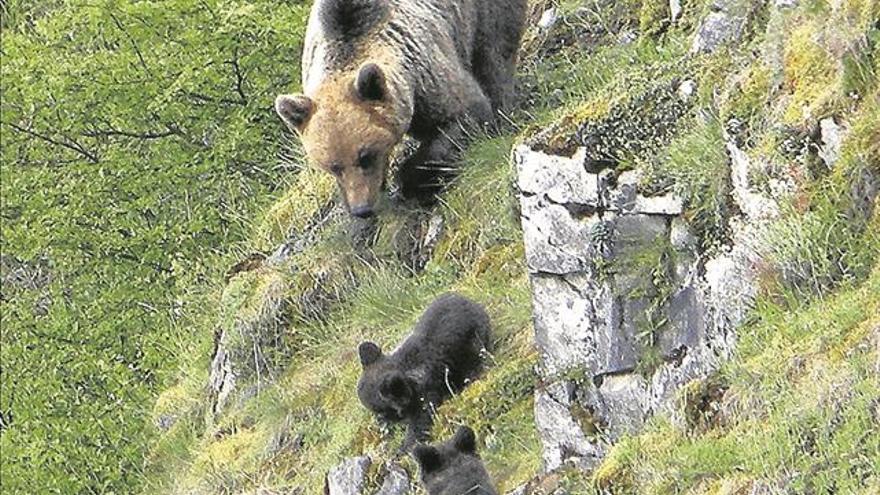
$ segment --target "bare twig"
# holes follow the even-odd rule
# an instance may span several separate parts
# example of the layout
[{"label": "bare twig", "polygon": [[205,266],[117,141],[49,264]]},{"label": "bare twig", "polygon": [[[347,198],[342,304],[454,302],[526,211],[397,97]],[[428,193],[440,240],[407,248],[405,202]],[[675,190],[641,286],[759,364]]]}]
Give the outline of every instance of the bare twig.
[{"label": "bare twig", "polygon": [[97,155],[94,152],[90,151],[77,142],[65,136],[66,141],[60,141],[56,139],[10,122],[2,122],[2,124],[7,125],[13,129],[54,145],[62,147],[76,152],[83,156],[93,163],[98,163],[99,159]]},{"label": "bare twig", "polygon": [[144,140],[150,140],[173,136],[179,136],[181,132],[177,129],[169,126],[166,131],[155,131],[141,132],[122,130],[110,128],[111,129],[101,129],[86,131],[82,133],[83,136],[95,138],[96,137],[127,137]]},{"label": "bare twig", "polygon": [[245,105],[249,102],[243,88],[244,80],[244,75],[239,64],[238,55],[238,48],[236,48],[233,58],[228,63],[232,66],[234,74],[236,78],[235,88],[240,98],[241,104]]},{"label": "bare twig", "polygon": [[138,45],[132,36],[130,35],[116,15],[111,12],[109,14],[112,19],[113,19],[114,23],[120,31],[122,31],[132,46],[137,56],[144,71],[152,75],[151,71],[147,65]]}]

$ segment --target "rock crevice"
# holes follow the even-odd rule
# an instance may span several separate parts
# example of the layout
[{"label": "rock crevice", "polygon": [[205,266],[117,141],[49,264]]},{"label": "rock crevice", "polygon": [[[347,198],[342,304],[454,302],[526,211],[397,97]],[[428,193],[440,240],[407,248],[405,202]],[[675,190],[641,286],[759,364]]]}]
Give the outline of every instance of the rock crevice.
[{"label": "rock crevice", "polygon": [[[690,381],[709,376],[730,353],[735,342],[732,328],[742,320],[754,295],[753,282],[758,271],[747,233],[740,235],[740,242],[716,257],[707,259],[685,222],[683,201],[673,193],[650,197],[639,192],[640,175],[637,171],[590,173],[580,151],[568,158],[549,155],[522,145],[515,150],[527,264],[533,291],[535,337],[541,356],[541,373],[544,384],[536,393],[535,414],[544,447],[543,458],[546,471],[571,463],[586,470],[595,467],[611,443],[625,434],[637,432],[651,415],[662,411],[671,412],[676,391]],[[571,215],[572,206],[582,214]]]}]

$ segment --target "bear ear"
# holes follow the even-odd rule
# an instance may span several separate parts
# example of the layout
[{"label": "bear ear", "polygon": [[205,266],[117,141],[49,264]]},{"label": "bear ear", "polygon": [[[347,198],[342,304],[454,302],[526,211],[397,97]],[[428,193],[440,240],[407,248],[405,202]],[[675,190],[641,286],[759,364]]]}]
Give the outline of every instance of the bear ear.
[{"label": "bear ear", "polygon": [[306,122],[312,114],[314,109],[314,105],[311,99],[303,95],[279,95],[275,101],[275,109],[278,114],[292,130],[301,130]]},{"label": "bear ear", "polygon": [[469,426],[461,426],[456,432],[453,438],[453,444],[457,450],[464,453],[473,454],[476,452],[476,440],[474,431]]},{"label": "bear ear", "polygon": [[369,63],[360,68],[355,84],[355,87],[359,98],[365,101],[380,101],[384,99],[387,91],[384,73],[379,66],[374,63]]},{"label": "bear ear", "polygon": [[412,455],[419,465],[423,473],[428,473],[437,469],[441,466],[441,459],[439,451],[435,448],[427,445],[418,445],[412,450]]},{"label": "bear ear", "polygon": [[380,394],[386,397],[398,399],[405,398],[408,396],[409,392],[405,378],[400,373],[395,373],[385,378],[380,387]]},{"label": "bear ear", "polygon": [[374,363],[379,360],[382,355],[382,352],[379,346],[372,342],[364,342],[359,345],[358,351],[361,363],[365,367]]}]

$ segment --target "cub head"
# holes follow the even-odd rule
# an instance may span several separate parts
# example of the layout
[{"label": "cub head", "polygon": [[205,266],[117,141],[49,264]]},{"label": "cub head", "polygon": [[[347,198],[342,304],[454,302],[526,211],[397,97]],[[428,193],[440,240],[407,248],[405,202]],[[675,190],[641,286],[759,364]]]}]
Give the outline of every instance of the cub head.
[{"label": "cub head", "polygon": [[380,420],[390,422],[398,422],[412,415],[419,406],[419,396],[416,383],[394,366],[377,345],[371,342],[363,342],[359,347],[358,351],[363,371],[357,387],[358,396],[363,405],[372,411]]},{"label": "cub head", "polygon": [[393,96],[384,72],[377,64],[370,63],[362,66],[353,74],[331,74],[323,81],[314,95],[281,95],[276,98],[275,109],[290,129],[300,137],[309,162],[335,176],[350,214],[360,217],[371,217],[383,186],[391,151],[402,139],[403,131],[395,118]]},{"label": "cub head", "polygon": [[429,495],[498,495],[481,460],[476,452],[476,439],[473,430],[466,426],[461,426],[452,438],[443,443],[434,445],[419,445],[411,452],[420,467],[422,481],[426,487]]}]

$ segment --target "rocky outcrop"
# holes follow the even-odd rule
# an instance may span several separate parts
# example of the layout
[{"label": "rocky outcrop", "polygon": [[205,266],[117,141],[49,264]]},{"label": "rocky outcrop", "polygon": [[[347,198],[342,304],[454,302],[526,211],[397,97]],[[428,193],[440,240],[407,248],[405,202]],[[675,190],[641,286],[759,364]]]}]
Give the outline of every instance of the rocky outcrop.
[{"label": "rocky outcrop", "polygon": [[[689,228],[683,201],[672,193],[652,197],[642,192],[639,171],[592,170],[587,147],[578,148],[570,157],[554,155],[527,144],[514,149],[527,263],[533,294],[535,340],[541,355],[542,384],[535,393],[535,417],[542,440],[544,467],[547,472],[568,464],[588,470],[596,467],[611,445],[623,435],[638,432],[650,415],[664,413],[676,424],[685,424],[688,405],[682,406],[678,392],[688,384],[702,384],[729,357],[736,343],[736,329],[747,318],[759,289],[761,277],[772,270],[770,236],[774,223],[782,218],[780,204],[797,192],[796,178],[804,171],[792,169],[785,176],[770,161],[741,149],[734,137],[725,135],[723,145],[729,164],[730,199],[737,213],[728,219],[729,239],[725,245],[704,253]],[[821,122],[818,155],[828,168],[838,160],[846,125],[827,118]],[[867,172],[865,178],[853,181],[857,218],[868,218],[879,187],[877,178]],[[723,384],[704,396],[723,395]]]},{"label": "rocky outcrop", "polygon": [[[695,238],[683,200],[672,193],[653,194],[638,170],[618,170],[629,156],[645,157],[668,145],[694,111],[696,82],[672,78],[652,85],[636,97],[614,102],[606,113],[575,112],[528,139],[514,150],[526,259],[532,287],[535,340],[541,355],[541,384],[535,393],[535,417],[543,445],[544,470],[550,471],[568,464],[584,469],[594,469],[617,438],[640,430],[649,417],[659,413],[671,416],[674,424],[686,423],[687,406],[680,404],[680,392],[687,384],[704,384],[735,348],[737,327],[747,319],[763,279],[770,273],[788,283],[785,266],[774,266],[773,230],[783,219],[786,202],[803,190],[805,178],[816,178],[836,167],[849,127],[845,118],[823,117],[792,130],[775,121],[774,128],[790,134],[800,144],[783,160],[768,157],[737,135],[735,117],[721,126],[728,128],[717,148],[726,159],[728,185],[722,190],[731,208],[724,212],[725,230],[723,245],[708,247]],[[691,54],[710,53],[748,37],[752,22],[763,3],[746,0],[718,0],[698,24],[692,39]],[[852,180],[853,212],[842,212],[849,217],[868,218],[880,186],[873,172]],[[780,83],[784,40],[768,35],[760,53],[773,88]],[[797,2],[779,1],[769,7],[770,32],[781,34],[782,10],[792,8]],[[669,2],[674,19],[681,10],[679,2]],[[704,395],[723,394],[723,383]],[[787,139],[783,135],[779,147],[785,155]]]},{"label": "rocky outcrop", "polygon": [[552,470],[568,462],[587,469],[595,466],[610,444],[622,435],[638,431],[650,415],[660,412],[674,413],[673,398],[684,384],[710,375],[730,354],[735,344],[735,328],[744,320],[755,297],[761,266],[761,227],[779,213],[775,201],[753,188],[749,180],[752,163],[731,141],[727,145],[731,166],[732,197],[744,215],[732,220],[733,242],[713,255],[701,252],[684,218],[682,201],[673,194],[646,196],[639,191],[640,176],[637,171],[591,173],[584,162],[585,152],[579,149],[571,158],[549,155],[524,145],[515,150],[527,262],[533,290],[535,338],[541,354],[544,385],[536,393],[535,414],[544,445],[545,469]]},{"label": "rocky outcrop", "polygon": [[711,12],[704,17],[697,30],[691,44],[691,53],[711,53],[726,45],[736,42],[742,37],[759,3],[752,0],[715,0],[710,5]]},{"label": "rocky outcrop", "polygon": [[[295,257],[315,244],[324,228],[333,223],[347,220],[344,209],[340,204],[320,209],[306,227],[300,231],[289,233],[287,239],[266,256],[256,252],[227,271],[227,283],[221,299],[219,320],[217,324],[208,385],[212,401],[211,414],[220,415],[235,391],[244,399],[256,394],[260,388],[273,379],[277,361],[283,354],[283,334],[290,313],[295,313],[304,319],[318,319],[337,298],[334,283],[354,284],[349,275],[340,275],[334,264],[320,265],[310,270],[304,270],[295,263]],[[300,284],[295,297],[290,296],[291,284]]]},{"label": "rocky outcrop", "polygon": [[331,470],[327,475],[325,492],[329,495],[362,495],[368,469],[370,468],[371,462],[370,458],[365,456],[347,459]]},{"label": "rocky outcrop", "polygon": [[219,414],[235,390],[243,383],[249,383],[258,388],[264,380],[270,377],[273,367],[267,352],[280,340],[283,329],[283,314],[286,302],[285,295],[287,284],[282,274],[268,266],[245,274],[226,288],[223,297],[223,309],[229,313],[221,317],[220,327],[215,331],[215,347],[210,368],[209,385],[212,396],[212,414]]},{"label": "rocky outcrop", "polygon": [[615,105],[606,113],[581,121],[575,117],[565,118],[529,139],[528,144],[534,149],[552,155],[571,156],[576,152],[581,153],[581,161],[588,171],[595,173],[605,168],[613,168],[628,157],[639,155],[654,150],[663,145],[675,132],[681,119],[690,111],[693,102],[694,82],[689,80],[682,81],[661,77],[659,82],[655,81],[640,83],[645,88],[634,88],[635,96]]},{"label": "rocky outcrop", "polygon": [[369,472],[375,462],[368,455],[346,459],[327,473],[325,489],[325,495],[404,495],[410,493],[410,479],[408,473],[399,466],[391,463],[384,466],[380,485],[378,491],[371,491],[367,490]]}]

